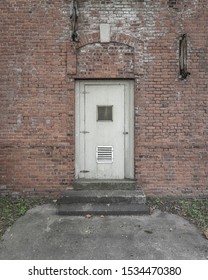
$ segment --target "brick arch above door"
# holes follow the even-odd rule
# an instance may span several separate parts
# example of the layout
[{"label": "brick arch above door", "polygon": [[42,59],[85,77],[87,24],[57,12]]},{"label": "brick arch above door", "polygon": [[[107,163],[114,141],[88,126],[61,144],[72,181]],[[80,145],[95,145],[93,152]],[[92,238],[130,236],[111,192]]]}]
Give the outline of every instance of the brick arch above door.
[{"label": "brick arch above door", "polygon": [[134,78],[134,49],[126,45],[118,43],[109,43],[105,44],[99,43],[89,44],[82,47],[77,50],[77,77],[80,78]]},{"label": "brick arch above door", "polygon": [[[135,76],[143,74],[143,65],[144,45],[143,41],[139,40],[136,38],[125,34],[119,33],[112,34],[111,39],[109,43],[100,43],[99,32],[90,34],[81,36],[79,43],[69,42],[67,44],[67,72],[69,75],[77,77],[77,74],[80,78],[81,71],[79,63],[79,58],[82,53],[88,52],[89,57],[93,58],[93,47],[94,45],[99,53],[103,48],[103,52],[111,50],[111,55],[113,54],[109,62],[112,64],[116,59],[116,49],[117,51],[117,61],[119,61],[119,55],[124,63],[127,62],[129,55],[129,61],[125,65],[124,69],[119,71],[119,66],[117,70],[117,74],[113,73],[113,78],[132,78]],[[105,69],[103,72],[104,78],[110,78],[110,72],[107,73]],[[86,79],[92,71],[94,69],[90,68],[92,70],[86,69]],[[84,69],[81,74],[84,75]],[[99,78],[102,78],[98,72]],[[130,66],[131,60],[133,64]],[[116,70],[116,67],[113,63],[114,67]],[[89,53],[91,49],[91,54]],[[114,52],[112,51],[114,48]]]}]

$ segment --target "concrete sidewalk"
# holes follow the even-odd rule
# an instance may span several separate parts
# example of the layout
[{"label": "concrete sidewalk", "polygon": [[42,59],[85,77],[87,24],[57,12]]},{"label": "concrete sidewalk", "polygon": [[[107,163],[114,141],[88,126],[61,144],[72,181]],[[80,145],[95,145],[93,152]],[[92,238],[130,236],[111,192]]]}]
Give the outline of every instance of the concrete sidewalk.
[{"label": "concrete sidewalk", "polygon": [[56,205],[42,205],[34,208],[28,211],[24,216],[17,220],[13,226],[7,230],[0,244],[0,259],[75,259],[107,259],[149,259],[153,260],[164,259],[208,259],[208,242],[200,233],[197,228],[182,218],[175,215],[161,212],[157,210],[151,216],[122,216],[90,217],[92,218],[59,216],[56,213]]}]

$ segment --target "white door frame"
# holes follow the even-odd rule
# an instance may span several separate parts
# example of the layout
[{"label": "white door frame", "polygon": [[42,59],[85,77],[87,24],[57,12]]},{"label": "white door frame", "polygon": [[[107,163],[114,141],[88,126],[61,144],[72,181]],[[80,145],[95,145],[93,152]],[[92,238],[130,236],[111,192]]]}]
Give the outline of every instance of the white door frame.
[{"label": "white door frame", "polygon": [[80,172],[84,170],[84,161],[82,160],[80,155],[83,153],[84,141],[84,137],[80,133],[83,129],[83,123],[80,118],[81,97],[80,99],[81,94],[88,94],[84,92],[85,85],[123,85],[125,89],[124,97],[125,101],[124,112],[125,116],[124,121],[124,125],[125,129],[124,134],[124,169],[125,167],[124,173],[125,179],[134,179],[134,81],[132,80],[77,80],[75,83],[75,179],[83,178],[82,177]]}]

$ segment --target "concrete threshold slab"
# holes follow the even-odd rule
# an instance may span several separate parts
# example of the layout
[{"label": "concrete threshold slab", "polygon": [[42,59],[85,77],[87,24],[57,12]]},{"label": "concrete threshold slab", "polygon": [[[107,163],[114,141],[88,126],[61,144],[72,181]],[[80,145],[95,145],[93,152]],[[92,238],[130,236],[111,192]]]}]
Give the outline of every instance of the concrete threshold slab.
[{"label": "concrete threshold slab", "polygon": [[137,186],[137,182],[134,180],[126,180],[128,179],[122,180],[84,180],[81,179],[74,181],[73,186],[74,190],[84,190],[88,189],[88,190],[92,189],[101,190],[134,190],[140,188]]}]

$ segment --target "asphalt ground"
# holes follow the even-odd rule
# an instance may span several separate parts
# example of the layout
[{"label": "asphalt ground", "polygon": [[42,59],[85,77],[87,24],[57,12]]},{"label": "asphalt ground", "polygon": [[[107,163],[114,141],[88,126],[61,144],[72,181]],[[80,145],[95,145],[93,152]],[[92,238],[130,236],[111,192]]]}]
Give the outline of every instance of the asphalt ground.
[{"label": "asphalt ground", "polygon": [[85,217],[79,216],[61,216],[57,215],[56,205],[46,205],[38,206],[30,210],[23,216],[16,221],[5,233],[0,243],[0,259],[3,260],[101,260],[174,260],[195,260],[208,259],[208,240],[205,239],[197,228],[181,217],[176,215],[155,210],[152,215],[136,216],[89,216]]}]

